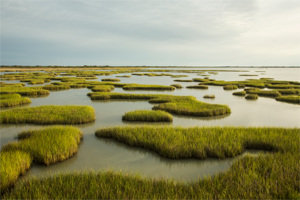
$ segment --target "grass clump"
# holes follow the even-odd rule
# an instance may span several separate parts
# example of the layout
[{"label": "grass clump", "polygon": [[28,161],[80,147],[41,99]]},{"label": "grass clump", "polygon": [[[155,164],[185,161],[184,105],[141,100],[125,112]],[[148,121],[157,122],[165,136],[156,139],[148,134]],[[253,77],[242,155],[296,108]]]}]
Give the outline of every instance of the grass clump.
[{"label": "grass clump", "polygon": [[129,78],[132,76],[128,75],[124,75],[122,76],[117,76],[115,77],[120,77]]},{"label": "grass clump", "polygon": [[21,95],[17,94],[3,94],[1,95],[0,96],[0,107],[11,107],[21,105],[27,104],[31,103],[31,100],[29,98],[25,97],[21,97]]},{"label": "grass clump", "polygon": [[300,95],[300,89],[276,89],[276,92],[277,90],[280,94],[285,95]]},{"label": "grass clump", "polygon": [[13,109],[15,110],[1,111],[0,113],[1,117],[0,122],[2,124],[18,124],[23,123],[46,124],[78,124],[91,122],[95,120],[95,113],[94,109],[90,106],[62,106],[46,105],[48,106],[43,106],[23,108]]},{"label": "grass clump", "polygon": [[196,116],[203,117],[208,117],[222,115],[231,113],[230,109],[227,105],[213,104],[206,103],[199,101],[193,96],[178,96],[168,95],[146,94],[135,94],[113,93],[88,93],[92,100],[96,100],[119,99],[140,99],[149,100],[150,103],[161,103],[151,108],[154,110],[163,110],[172,113],[182,115]]},{"label": "grass clump", "polygon": [[17,93],[21,95],[32,96],[40,95],[44,95],[49,94],[49,91],[41,88],[39,87],[1,87],[0,94],[8,94]]},{"label": "grass clump", "polygon": [[175,90],[175,87],[171,86],[157,85],[147,85],[137,84],[133,84],[131,85],[127,85],[123,86],[123,89],[126,90]]},{"label": "grass clump", "polygon": [[176,79],[173,81],[180,82],[193,82],[193,80],[181,79]]},{"label": "grass clump", "polygon": [[194,85],[192,86],[186,86],[186,88],[199,89],[208,89],[208,86],[206,85]]},{"label": "grass clump", "polygon": [[275,99],[278,101],[286,102],[290,103],[293,103],[300,104],[300,96],[280,96]]},{"label": "grass clump", "polygon": [[183,87],[179,84],[174,84],[170,85],[178,89],[182,88]]},{"label": "grass clump", "polygon": [[67,159],[77,152],[79,144],[83,136],[83,134],[79,128],[68,126],[53,126],[51,127],[35,130],[24,131],[19,134],[18,137],[20,141],[7,144],[1,150],[5,152],[22,151],[29,153],[33,157],[34,161],[48,165],[56,163]]},{"label": "grass clump", "polygon": [[246,94],[246,92],[244,91],[237,91],[239,92],[234,92],[233,95],[240,96],[245,96]]},{"label": "grass clump", "polygon": [[188,77],[188,75],[171,75],[171,78],[175,78]]},{"label": "grass clump", "polygon": [[256,94],[247,94],[249,95],[245,96],[245,99],[251,100],[255,100],[258,99],[258,95]]},{"label": "grass clump", "polygon": [[101,81],[108,81],[117,82],[122,81],[120,79],[108,78],[106,79],[101,79]]},{"label": "grass clump", "polygon": [[112,92],[110,91],[114,90],[114,86],[112,85],[96,85],[98,86],[94,86],[92,89],[93,92]]},{"label": "grass clump", "polygon": [[226,85],[222,88],[225,90],[233,90],[238,89],[238,86],[236,85]]},{"label": "grass clump", "polygon": [[238,76],[257,76],[259,75],[253,74],[241,74]]},{"label": "grass clump", "polygon": [[277,97],[281,95],[278,91],[274,90],[262,90],[257,89],[253,90],[248,90],[247,93],[250,94],[257,94],[259,96],[276,97]]},{"label": "grass clump", "polygon": [[274,84],[270,84],[266,86],[269,88],[274,89],[299,89],[300,87],[299,85],[290,85],[288,84],[284,85],[278,84],[272,85]]},{"label": "grass clump", "polygon": [[70,86],[66,84],[48,84],[50,85],[46,85],[42,87],[43,89],[52,91],[65,90],[70,89]]},{"label": "grass clump", "polygon": [[215,95],[211,94],[213,95],[204,95],[203,98],[206,98],[215,99]]},{"label": "grass clump", "polygon": [[1,193],[3,193],[8,189],[14,185],[14,184],[17,180],[18,176],[24,174],[29,168],[33,160],[30,154],[26,152],[22,151],[9,151],[5,152],[1,151],[0,154],[1,165],[0,168],[0,181],[1,179],[0,185],[0,189]]},{"label": "grass clump", "polygon": [[145,110],[138,110],[134,111],[131,111],[126,113],[122,116],[122,120],[129,121],[135,121],[152,122],[172,122],[173,120],[173,119],[172,115],[164,111],[156,110],[157,111]]},{"label": "grass clump", "polygon": [[193,81],[196,82],[208,82],[211,80],[209,79],[203,78],[205,79],[199,78],[194,78]]}]

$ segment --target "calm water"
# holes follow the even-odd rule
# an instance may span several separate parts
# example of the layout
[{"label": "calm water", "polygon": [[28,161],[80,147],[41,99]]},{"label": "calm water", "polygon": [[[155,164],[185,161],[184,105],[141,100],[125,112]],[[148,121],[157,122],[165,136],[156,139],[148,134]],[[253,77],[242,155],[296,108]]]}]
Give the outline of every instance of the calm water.
[{"label": "calm water", "polygon": [[[42,165],[34,164],[31,169],[23,178],[27,178],[33,175],[39,176],[51,173],[68,171],[93,169],[98,170],[110,168],[120,170],[137,172],[146,176],[165,177],[183,180],[193,180],[228,169],[234,160],[239,158],[244,155],[233,158],[229,158],[220,160],[211,158],[203,160],[189,159],[175,160],[162,158],[158,154],[144,149],[131,147],[116,141],[109,139],[103,139],[95,137],[95,130],[102,127],[131,125],[150,124],[151,123],[128,123],[121,120],[122,115],[126,112],[141,109],[150,109],[154,106],[146,101],[124,100],[91,101],[87,94],[91,90],[85,88],[81,89],[73,89],[55,92],[51,92],[48,97],[40,98],[31,98],[32,104],[23,107],[46,105],[88,105],[93,106],[96,112],[96,121],[94,122],[82,125],[75,125],[84,132],[84,138],[76,155],[66,161],[53,165],[47,167]],[[231,108],[232,113],[224,116],[206,118],[202,117],[193,117],[173,115],[173,123],[155,123],[162,126],[255,126],[300,127],[300,105],[279,102],[274,99],[260,97],[255,101],[249,101],[242,97],[233,96],[231,91],[224,91],[222,87],[216,86],[209,86],[209,90],[200,90],[183,88],[165,92],[159,91],[125,91],[121,88],[115,88],[114,92],[144,94],[157,94],[190,95],[195,96],[198,100],[210,103],[225,104]],[[300,81],[300,68],[279,69],[269,68],[267,69],[263,68],[238,68],[238,70],[246,70],[250,72],[220,72],[216,75],[211,75],[210,78],[228,81],[267,77],[282,80]],[[45,127],[47,126],[25,125],[0,125],[1,137],[1,146],[13,140],[16,135],[21,131],[33,128]],[[133,76],[130,78],[120,78],[123,83],[157,84],[164,85],[175,84],[174,79],[167,76],[159,77],[137,76]],[[193,73],[173,73],[176,74],[184,74],[189,76],[180,79],[189,79],[203,77]],[[204,94],[213,94],[217,97],[214,99],[203,99]],[[98,80],[105,78],[115,78],[116,74],[112,76],[98,76]],[[180,82],[182,86],[195,85],[198,83],[188,83]],[[256,74],[260,76],[239,76],[239,74]],[[6,81],[4,82],[15,83],[20,81]],[[233,68],[226,68],[232,71]],[[255,150],[250,153],[257,153]],[[219,68],[213,68],[214,71]]]}]

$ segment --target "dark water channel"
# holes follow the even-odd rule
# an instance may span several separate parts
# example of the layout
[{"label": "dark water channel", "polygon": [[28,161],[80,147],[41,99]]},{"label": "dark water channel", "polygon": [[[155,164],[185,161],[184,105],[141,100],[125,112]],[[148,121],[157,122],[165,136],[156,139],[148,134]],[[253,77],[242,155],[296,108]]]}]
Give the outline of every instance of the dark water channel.
[{"label": "dark water channel", "polygon": [[[192,159],[183,159],[177,160],[164,158],[151,151],[134,147],[109,139],[97,138],[94,131],[101,127],[149,124],[153,123],[135,123],[123,122],[121,118],[125,112],[141,109],[150,109],[154,106],[146,101],[130,100],[119,100],[91,101],[87,94],[91,90],[85,88],[81,89],[73,89],[55,92],[51,92],[49,96],[42,98],[31,98],[32,104],[23,107],[46,105],[90,105],[95,109],[96,115],[96,121],[91,123],[75,126],[80,128],[84,132],[84,137],[77,154],[65,161],[48,167],[34,163],[30,170],[22,179],[33,176],[42,176],[50,173],[92,169],[97,170],[112,169],[133,172],[138,172],[145,176],[173,178],[183,180],[195,180],[206,175],[212,175],[229,168],[234,160],[241,158],[244,154],[234,158],[218,159],[209,158],[204,160]],[[114,92],[144,94],[157,94],[190,95],[195,96],[198,100],[210,103],[224,104],[229,105],[232,113],[224,116],[212,117],[207,118],[203,117],[194,117],[173,115],[173,123],[154,123],[162,126],[265,126],[288,127],[300,127],[300,105],[279,102],[274,99],[260,97],[255,101],[248,101],[243,97],[232,96],[233,91],[224,91],[222,87],[216,86],[209,86],[209,90],[199,90],[183,88],[165,92],[159,91],[125,91],[121,88],[115,88]],[[216,75],[212,75],[209,77],[218,80],[244,80],[248,78],[257,78],[266,77],[275,78],[279,80],[288,80],[295,81],[300,80],[299,73],[299,68],[294,69],[255,69],[249,68],[247,73],[256,74],[260,76],[250,77],[246,77],[238,76],[238,74],[245,74],[247,72],[220,72]],[[11,141],[15,140],[14,137],[20,132],[28,129],[46,127],[46,126],[24,124],[22,125],[0,125],[1,137],[1,147]],[[171,85],[178,82],[174,82],[169,76],[151,77],[145,76],[133,76],[130,78],[120,78],[122,83],[130,83]],[[180,79],[204,78],[195,73],[178,73],[187,75],[190,77],[184,77]],[[203,99],[204,94],[213,94],[217,97],[214,99]],[[116,74],[111,76],[99,76],[99,81],[103,78],[115,78]],[[188,83],[180,82],[183,87],[190,85],[196,85],[197,83]],[[256,155],[260,151],[249,151],[247,152]],[[256,72],[254,71],[264,70],[266,72]],[[10,83],[20,81],[4,81]]]}]

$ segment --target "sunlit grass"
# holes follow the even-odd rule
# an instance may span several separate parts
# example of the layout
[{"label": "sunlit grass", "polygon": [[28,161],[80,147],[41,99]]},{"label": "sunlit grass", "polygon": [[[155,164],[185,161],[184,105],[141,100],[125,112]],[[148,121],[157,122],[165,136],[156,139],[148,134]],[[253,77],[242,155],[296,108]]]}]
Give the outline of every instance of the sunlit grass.
[{"label": "sunlit grass", "polygon": [[179,84],[174,84],[170,85],[178,89],[182,88],[183,87]]},{"label": "sunlit grass", "polygon": [[215,99],[215,95],[213,94],[209,95],[204,95],[203,98]]},{"label": "sunlit grass", "polygon": [[133,84],[131,85],[127,85],[123,86],[123,89],[126,90],[175,90],[175,87],[171,86],[157,85],[147,85],[137,84]]},{"label": "sunlit grass", "polygon": [[193,82],[193,80],[181,79],[176,79],[173,81],[180,82]]},{"label": "sunlit grass", "polygon": [[208,89],[208,86],[206,85],[193,85],[191,86],[186,86],[186,88],[199,89]]},{"label": "sunlit grass", "polygon": [[131,111],[126,113],[122,116],[122,120],[130,121],[134,121],[153,122],[161,122],[163,121],[168,122],[172,122],[173,120],[173,119],[172,115],[164,111],[156,110],[157,111],[147,110],[137,110],[135,111]]},{"label": "sunlit grass", "polygon": [[239,92],[234,92],[233,95],[240,96],[245,96],[246,94],[246,92],[244,91],[237,91]]},{"label": "sunlit grass", "polygon": [[20,105],[27,104],[31,103],[31,100],[29,98],[25,97],[21,97],[21,95],[17,94],[1,94],[0,97],[0,107],[11,107]]},{"label": "sunlit grass", "polygon": [[118,82],[122,80],[118,79],[112,78],[109,78],[105,79],[101,79],[101,81],[107,81]]},{"label": "sunlit grass", "polygon": [[300,96],[280,96],[275,99],[278,101],[293,103],[300,104]]},{"label": "sunlit grass", "polygon": [[278,91],[274,90],[262,90],[257,89],[253,90],[249,90],[248,89],[247,94],[257,94],[259,96],[276,97],[277,97],[281,95]]},{"label": "sunlit grass", "polygon": [[226,85],[222,88],[225,90],[233,90],[238,89],[238,86],[236,85]]},{"label": "sunlit grass", "polygon": [[251,100],[255,100],[258,99],[258,95],[256,94],[247,94],[249,95],[245,96],[245,99]]},{"label": "sunlit grass", "polygon": [[98,86],[94,86],[92,89],[93,92],[112,92],[110,91],[114,90],[114,86],[112,85],[96,85]]},{"label": "sunlit grass", "polygon": [[42,87],[43,89],[53,91],[61,90],[65,90],[70,89],[70,86],[66,84],[48,84],[50,85],[46,85]]},{"label": "sunlit grass", "polygon": [[6,94],[17,93],[22,95],[31,96],[40,95],[44,95],[49,94],[49,91],[41,88],[39,87],[1,87],[0,94]]}]

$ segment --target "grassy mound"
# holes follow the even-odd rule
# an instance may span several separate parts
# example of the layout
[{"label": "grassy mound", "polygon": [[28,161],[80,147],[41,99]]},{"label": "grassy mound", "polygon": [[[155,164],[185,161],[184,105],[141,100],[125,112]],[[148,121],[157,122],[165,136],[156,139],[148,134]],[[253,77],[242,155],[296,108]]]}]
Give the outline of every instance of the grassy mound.
[{"label": "grassy mound", "polygon": [[106,79],[101,79],[101,81],[108,81],[117,82],[122,81],[120,79],[108,78]]},{"label": "grassy mound", "polygon": [[233,90],[238,89],[238,86],[236,85],[226,85],[222,88],[225,90]]},{"label": "grassy mound", "polygon": [[215,99],[215,95],[211,94],[213,95],[204,95],[203,98],[206,98]]},{"label": "grassy mound", "polygon": [[135,110],[137,111],[133,111],[125,113],[126,114],[122,116],[122,120],[130,121],[134,121],[153,122],[163,122],[161,121],[168,122],[172,122],[173,120],[173,119],[172,115],[164,111],[156,110],[158,111],[144,110]]},{"label": "grassy mound", "polygon": [[178,89],[183,87],[179,84],[173,84],[170,86],[172,86]]},{"label": "grassy mound", "polygon": [[31,100],[29,98],[25,97],[21,97],[21,95],[17,94],[3,94],[1,95],[0,96],[0,107],[11,107],[20,105],[27,104],[31,103]]},{"label": "grassy mound", "polygon": [[128,75],[124,75],[122,76],[117,76],[115,77],[120,77],[129,78],[132,76]]},{"label": "grassy mound", "polygon": [[66,84],[48,84],[50,85],[46,85],[42,87],[43,89],[52,91],[65,90],[70,89],[70,86]]},{"label": "grassy mound", "polygon": [[180,82],[193,82],[193,80],[189,80],[181,79],[176,79],[173,81]]},{"label": "grassy mound", "polygon": [[237,91],[239,92],[234,92],[233,95],[240,96],[245,96],[246,94],[246,92],[244,91]]},{"label": "grassy mound", "polygon": [[123,89],[126,90],[175,90],[175,87],[171,86],[157,85],[147,85],[137,84],[133,84],[131,85],[127,85],[123,86]]},{"label": "grassy mound", "polygon": [[156,110],[163,110],[172,113],[182,115],[196,116],[207,117],[222,115],[226,114],[231,113],[230,109],[227,105],[211,104],[198,101],[195,97],[191,96],[180,96],[166,95],[144,94],[135,94],[113,93],[88,93],[92,100],[120,99],[140,99],[149,100],[150,103],[161,103],[151,109]]},{"label": "grassy mound", "polygon": [[276,89],[276,92],[277,90],[280,94],[285,95],[300,95],[300,89]]},{"label": "grassy mound", "polygon": [[1,124],[17,124],[23,123],[46,124],[78,124],[91,122],[95,120],[95,113],[94,109],[90,106],[62,106],[46,105],[48,106],[43,106],[23,108],[5,111],[0,111],[1,118],[0,120]]},{"label": "grassy mound", "polygon": [[258,95],[256,94],[250,94],[246,96],[245,95],[245,99],[254,100],[258,99]]},{"label": "grassy mound", "polygon": [[0,183],[0,189],[2,194],[7,188],[12,187],[17,180],[18,176],[25,173],[29,168],[32,162],[32,158],[29,153],[28,153],[21,151],[8,151],[6,152],[0,152],[0,158],[1,162],[0,171],[0,178],[1,182]]},{"label": "grassy mound", "polygon": [[0,94],[8,94],[17,93],[23,95],[29,96],[40,95],[44,95],[49,94],[49,91],[41,88],[39,87],[1,87]]},{"label": "grassy mound", "polygon": [[194,85],[192,86],[186,86],[186,88],[199,89],[208,89],[208,86],[206,85]]},{"label": "grassy mound", "polygon": [[293,103],[300,104],[300,96],[280,96],[275,99],[278,101]]},{"label": "grassy mound", "polygon": [[56,163],[67,159],[77,152],[80,141],[83,135],[80,129],[74,127],[68,126],[54,126],[52,127],[44,128],[44,129],[24,131],[18,135],[18,138],[21,139],[19,142],[15,142],[7,144],[2,148],[2,152],[6,152],[23,151],[29,153],[33,158],[37,162],[42,163],[47,165]]},{"label": "grassy mound", "polygon": [[276,97],[277,97],[281,95],[278,91],[274,90],[261,90],[258,89],[254,90],[248,90],[247,93],[250,94],[257,94],[259,96]]},{"label": "grassy mound", "polygon": [[94,86],[92,89],[93,92],[112,92],[110,91],[114,90],[114,86],[112,85],[96,85],[98,86]]}]

